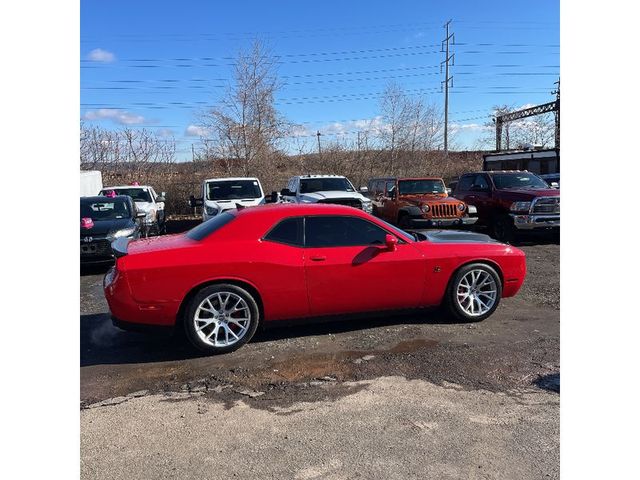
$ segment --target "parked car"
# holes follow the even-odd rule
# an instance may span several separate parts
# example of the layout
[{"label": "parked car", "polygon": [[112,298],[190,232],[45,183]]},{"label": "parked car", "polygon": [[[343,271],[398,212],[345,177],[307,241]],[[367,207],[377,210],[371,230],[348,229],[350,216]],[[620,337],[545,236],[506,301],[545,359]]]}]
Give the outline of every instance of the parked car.
[{"label": "parked car", "polygon": [[265,203],[265,195],[259,179],[252,177],[238,177],[236,178],[215,178],[204,180],[202,187],[202,198],[196,198],[192,196],[189,201],[191,207],[202,206],[203,208],[202,216],[203,222],[228,210],[237,208],[238,206],[245,207],[257,206]]},{"label": "parked car", "polygon": [[347,178],[343,176],[333,175],[305,175],[290,178],[286,188],[281,191],[281,201],[288,203],[300,203],[305,204],[316,203],[335,204],[344,205],[360,209],[368,213],[372,213],[372,202],[361,193],[358,192]]},{"label": "parked car", "polygon": [[131,198],[127,196],[117,196],[109,198],[102,196],[80,197],[80,263],[88,263],[109,262],[115,260],[111,247],[111,242],[117,238],[136,239],[140,237],[142,219],[146,214],[137,210]]},{"label": "parked car", "polygon": [[461,175],[454,193],[455,197],[477,208],[479,219],[478,223],[490,227],[493,237],[502,241],[510,241],[516,231],[530,231],[553,230],[559,233],[560,221],[560,189],[551,188],[543,179],[532,173],[525,171],[488,171]]},{"label": "parked car", "polygon": [[409,309],[443,305],[459,321],[481,321],[494,312],[501,298],[516,295],[523,282],[526,270],[524,253],[519,249],[499,243],[485,235],[472,232],[430,231],[407,233],[379,219],[354,208],[337,205],[272,204],[261,207],[227,211],[183,234],[132,241],[123,238],[113,242],[118,262],[104,277],[104,290],[114,324],[125,329],[158,326],[182,328],[194,346],[208,353],[228,352],[236,349],[251,339],[259,324],[266,325],[278,320]]},{"label": "parked car", "polygon": [[448,196],[443,179],[438,177],[412,178],[376,178],[369,181],[368,188],[368,193],[373,202],[373,214],[385,220],[404,228],[459,226],[474,225],[477,220],[475,206],[468,207],[464,202]]},{"label": "parked car", "polygon": [[560,188],[560,173],[550,173],[552,174],[547,174],[539,175],[542,179],[546,181],[552,188]]},{"label": "parked car", "polygon": [[135,185],[105,187],[100,191],[100,195],[114,194],[119,195],[126,195],[131,197],[135,203],[137,209],[145,213],[144,222],[144,227],[146,232],[152,234],[166,233],[165,199],[166,195],[163,191],[159,196],[151,186],[133,184]]}]

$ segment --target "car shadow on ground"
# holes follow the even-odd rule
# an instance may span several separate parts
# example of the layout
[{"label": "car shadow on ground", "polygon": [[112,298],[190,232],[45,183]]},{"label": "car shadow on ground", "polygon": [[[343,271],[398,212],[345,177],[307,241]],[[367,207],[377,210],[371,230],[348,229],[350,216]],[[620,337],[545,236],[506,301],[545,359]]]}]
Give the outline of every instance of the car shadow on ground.
[{"label": "car shadow on ground", "polygon": [[[180,333],[172,334],[166,332],[152,333],[143,333],[124,331],[114,326],[108,314],[89,314],[80,316],[80,367],[105,364],[149,363],[182,360],[206,356],[192,347]],[[427,311],[343,320],[316,320],[301,322],[274,322],[269,328],[257,330],[250,344],[294,338],[342,333],[372,328],[399,325],[424,324],[449,324],[453,322],[436,309]]]},{"label": "car shadow on ground", "polygon": [[560,393],[560,373],[555,373],[542,376],[536,379],[533,383],[538,387],[542,389],[555,392]]},{"label": "car shadow on ground", "polygon": [[104,274],[113,266],[113,262],[104,262],[106,263],[90,264],[84,264],[86,265],[81,264],[80,269],[80,276],[84,276]]}]

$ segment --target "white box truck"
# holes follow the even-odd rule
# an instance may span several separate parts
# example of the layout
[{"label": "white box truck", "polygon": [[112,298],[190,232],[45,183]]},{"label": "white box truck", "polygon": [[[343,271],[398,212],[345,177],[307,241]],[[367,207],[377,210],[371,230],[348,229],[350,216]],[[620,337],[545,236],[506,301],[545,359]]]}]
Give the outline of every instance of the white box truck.
[{"label": "white box truck", "polygon": [[94,171],[80,171],[80,196],[83,197],[94,196],[98,195],[103,186],[102,180],[102,176],[100,171],[92,170]]}]

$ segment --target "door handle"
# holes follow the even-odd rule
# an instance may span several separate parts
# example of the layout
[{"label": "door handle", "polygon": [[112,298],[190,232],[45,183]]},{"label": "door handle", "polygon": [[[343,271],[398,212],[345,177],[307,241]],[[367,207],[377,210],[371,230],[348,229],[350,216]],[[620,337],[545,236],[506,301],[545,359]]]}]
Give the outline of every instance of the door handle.
[{"label": "door handle", "polygon": [[326,256],[311,256],[310,259],[312,261],[324,261],[326,260]]}]

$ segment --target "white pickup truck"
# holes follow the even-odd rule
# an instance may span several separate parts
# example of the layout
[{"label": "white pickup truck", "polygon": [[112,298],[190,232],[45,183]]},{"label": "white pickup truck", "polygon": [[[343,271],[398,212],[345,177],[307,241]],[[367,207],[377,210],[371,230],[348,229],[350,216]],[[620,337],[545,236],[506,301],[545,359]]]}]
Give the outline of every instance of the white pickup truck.
[{"label": "white pickup truck", "polygon": [[356,190],[350,181],[345,176],[329,175],[304,175],[290,178],[286,188],[281,191],[281,201],[287,203],[325,203],[345,205],[360,209],[368,213],[372,213],[372,204],[371,200],[367,198]]},{"label": "white pickup truck", "polygon": [[202,217],[204,221],[214,217],[227,210],[234,209],[239,206],[244,207],[250,207],[259,205],[265,203],[265,195],[260,182],[257,178],[251,177],[234,177],[230,178],[214,178],[205,180],[202,185],[202,198],[190,197],[189,201],[190,207],[203,206]]},{"label": "white pickup truck", "polygon": [[138,211],[146,213],[143,222],[146,234],[160,234],[166,232],[165,199],[165,191],[158,196],[152,186],[132,184],[134,185],[128,185],[104,187],[98,195],[109,195],[113,192],[117,195],[126,195],[132,198]]}]

